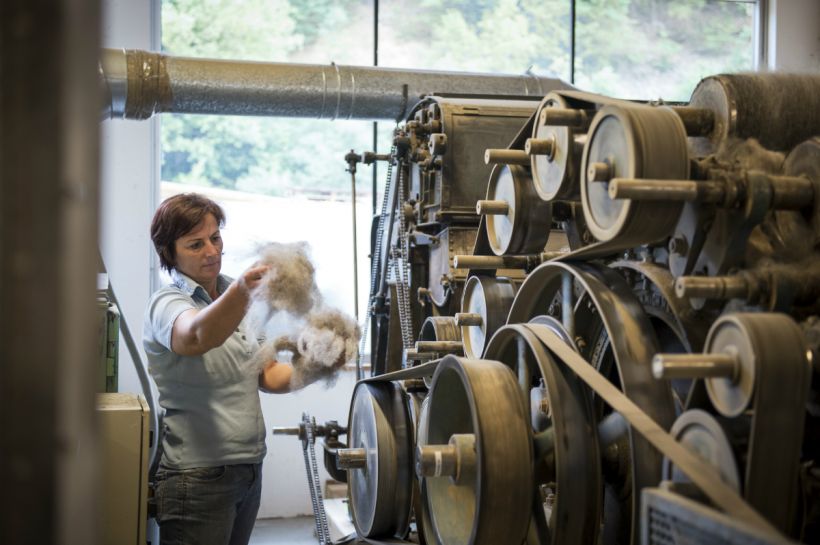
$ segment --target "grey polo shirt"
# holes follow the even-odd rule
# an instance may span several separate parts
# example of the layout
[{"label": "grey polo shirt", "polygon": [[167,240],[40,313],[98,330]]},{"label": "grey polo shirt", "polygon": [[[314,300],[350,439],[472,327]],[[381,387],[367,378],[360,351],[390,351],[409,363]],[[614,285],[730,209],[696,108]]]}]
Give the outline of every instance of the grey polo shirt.
[{"label": "grey polo shirt", "polygon": [[[244,322],[222,345],[199,356],[183,356],[170,351],[173,323],[181,313],[191,309],[203,309],[213,301],[204,288],[185,275],[174,270],[172,274],[172,284],[155,292],[149,300],[144,322],[143,343],[149,361],[149,370],[158,388],[160,405],[165,409],[162,464],[180,469],[261,462],[266,452],[265,431],[258,390],[258,371],[250,361],[257,344],[256,339],[246,331]],[[217,284],[218,293],[224,293],[232,279],[220,274]]]}]

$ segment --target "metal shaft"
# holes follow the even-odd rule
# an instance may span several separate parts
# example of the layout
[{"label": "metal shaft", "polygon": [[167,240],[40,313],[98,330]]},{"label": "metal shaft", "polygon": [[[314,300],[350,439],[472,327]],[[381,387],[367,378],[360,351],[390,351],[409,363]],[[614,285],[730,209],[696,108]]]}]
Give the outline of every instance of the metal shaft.
[{"label": "metal shaft", "polygon": [[474,434],[453,434],[447,445],[421,445],[416,448],[416,470],[419,475],[425,477],[451,477],[456,484],[466,483],[475,478],[476,472],[476,461],[475,438]]},{"label": "metal shaft", "polygon": [[476,213],[480,215],[506,215],[508,212],[510,207],[508,202],[501,200],[479,200],[476,204]]},{"label": "metal shaft", "polygon": [[542,110],[540,120],[542,125],[565,126],[581,128],[589,125],[592,118],[591,114],[585,110],[575,109],[553,108],[546,108]]},{"label": "metal shaft", "polygon": [[456,313],[455,315],[456,325],[461,326],[479,326],[483,325],[483,318],[481,314],[475,313]]},{"label": "metal shaft", "polygon": [[590,164],[587,170],[587,175],[590,181],[597,182],[608,182],[612,176],[612,170],[610,165],[605,162],[595,162]]},{"label": "metal shaft", "polygon": [[273,427],[271,432],[275,435],[297,435],[297,436],[301,434],[301,428],[297,426],[298,427]]},{"label": "metal shaft", "polygon": [[336,451],[337,457],[337,467],[340,469],[352,469],[365,468],[367,464],[367,451],[363,448],[348,448],[346,449],[339,449]]},{"label": "metal shaft", "polygon": [[447,353],[460,352],[463,350],[463,343],[460,341],[417,341],[415,344],[416,351],[419,353],[440,352],[449,352]]},{"label": "metal shaft", "polygon": [[454,476],[456,473],[457,460],[456,449],[453,445],[423,445],[417,447],[416,462],[417,473],[422,476],[427,477]]},{"label": "metal shaft", "polygon": [[554,136],[544,139],[528,138],[525,142],[524,150],[527,155],[546,155],[550,161],[553,159],[555,152],[556,144],[556,140]]},{"label": "metal shaft", "polygon": [[612,178],[607,189],[611,199],[626,199],[650,201],[697,201],[709,203],[716,203],[724,201],[725,187],[723,183],[712,181],[667,180],[644,179]]},{"label": "metal shaft", "polygon": [[435,356],[431,353],[422,353],[413,348],[414,349],[407,349],[403,351],[405,361],[430,361]]},{"label": "metal shaft", "polygon": [[681,118],[688,136],[707,136],[713,131],[715,119],[715,113],[711,110],[703,108],[698,108],[686,106],[674,106],[670,108]]},{"label": "metal shaft", "polygon": [[453,259],[453,268],[458,269],[525,269],[564,255],[566,252],[551,251],[538,254],[526,255],[492,256],[472,255],[456,255]]},{"label": "metal shaft", "polygon": [[561,305],[562,317],[562,323],[570,338],[575,338],[574,289],[573,275],[568,272],[562,272],[562,301]]},{"label": "metal shaft", "polygon": [[[725,207],[736,206],[745,193],[742,186],[730,192],[726,180],[709,180],[703,181],[681,180],[612,178],[609,184],[608,191],[611,199],[626,199],[650,201],[694,201],[717,204]],[[813,204],[815,196],[812,182],[807,178],[791,176],[774,176],[758,173],[754,174],[760,176],[769,184],[772,194],[771,208],[797,210],[809,207]]]},{"label": "metal shaft", "polygon": [[527,75],[505,75],[345,66],[255,62],[174,57],[146,51],[105,49],[102,54],[100,69],[106,95],[103,117],[135,119],[146,119],[160,112],[263,116],[298,117],[329,119],[401,120],[422,95],[434,93],[469,93],[473,94],[541,97],[553,90],[572,88],[561,80]]},{"label": "metal shaft", "polygon": [[357,238],[357,221],[356,198],[356,184],[355,171],[351,171],[351,192],[352,214],[352,232],[353,266],[353,273],[354,316],[358,324],[359,321],[358,292],[358,261]]},{"label": "metal shaft", "polygon": [[654,377],[660,379],[698,378],[717,377],[736,378],[739,368],[739,363],[737,357],[730,354],[721,353],[719,354],[656,354],[652,361],[652,372]]},{"label": "metal shaft", "polygon": [[698,298],[709,299],[730,299],[741,298],[746,299],[749,295],[749,283],[744,277],[740,276],[709,277],[703,276],[682,276],[677,279],[675,283],[675,292],[678,297]]},{"label": "metal shaft", "polygon": [[811,180],[807,178],[791,176],[767,176],[772,186],[773,208],[780,209],[790,209],[797,210],[812,206],[815,198],[814,185]]},{"label": "metal shaft", "polygon": [[526,256],[486,256],[464,255],[454,255],[453,267],[457,269],[490,269],[513,268],[524,268],[528,265],[528,260]]},{"label": "metal shaft", "polygon": [[500,149],[486,149],[484,157],[485,164],[501,164],[524,165],[530,165],[530,157],[524,150]]}]

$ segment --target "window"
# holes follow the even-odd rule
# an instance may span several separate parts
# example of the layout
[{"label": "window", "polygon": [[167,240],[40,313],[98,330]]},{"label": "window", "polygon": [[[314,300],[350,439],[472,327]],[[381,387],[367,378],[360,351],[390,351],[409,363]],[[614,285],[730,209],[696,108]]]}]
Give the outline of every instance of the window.
[{"label": "window", "polygon": [[576,39],[575,84],[581,89],[626,99],[663,99],[671,101],[688,101],[697,83],[704,77],[720,73],[752,70],[753,64],[753,21],[756,2],[715,0],[576,0]]},{"label": "window", "polygon": [[[745,70],[752,68],[752,27],[756,2],[714,0],[393,0],[162,0],[163,50],[170,55],[302,63],[373,65],[374,41],[378,30],[378,65],[405,68],[541,74],[571,80],[581,89],[626,98],[687,100],[700,78],[718,72]],[[181,191],[197,190],[212,194],[227,211],[225,273],[235,276],[252,262],[256,243],[306,240],[312,245],[319,285],[331,304],[351,314],[354,308],[351,185],[343,157],[349,149],[370,150],[374,147],[372,122],[178,115],[162,116],[162,197]],[[359,168],[357,189],[358,245],[358,305],[362,320],[369,286],[369,235],[373,196],[370,169]],[[382,152],[390,147],[390,123],[380,123],[377,146]],[[373,29],[375,9],[378,13],[378,29]],[[383,183],[383,166],[378,181]]]},{"label": "window", "polygon": [[[226,209],[224,273],[234,277],[253,262],[256,245],[271,241],[288,242],[304,240],[310,243],[317,272],[317,282],[328,303],[352,315],[354,310],[352,245],[351,182],[343,157],[352,148],[360,150],[372,148],[372,124],[368,122],[185,115],[164,115],[161,120],[162,144],[162,198],[184,191],[200,191],[212,197]],[[316,0],[306,3],[291,0],[164,0],[162,8],[163,51],[169,55],[282,62],[369,65],[372,58],[372,6],[369,0]],[[360,280],[360,300],[366,299],[368,236],[371,209],[369,180],[361,180],[358,190],[359,246],[359,270],[366,272]]]}]

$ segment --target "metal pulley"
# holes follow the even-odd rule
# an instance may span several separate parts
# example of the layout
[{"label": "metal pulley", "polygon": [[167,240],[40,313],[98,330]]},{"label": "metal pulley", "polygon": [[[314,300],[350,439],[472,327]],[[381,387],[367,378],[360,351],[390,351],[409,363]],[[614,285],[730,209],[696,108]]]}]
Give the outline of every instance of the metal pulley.
[{"label": "metal pulley", "polygon": [[[704,354],[657,354],[653,359],[653,373],[656,378],[703,378],[706,383],[706,388],[713,406],[724,416],[735,417],[740,415],[749,408],[755,391],[759,365],[772,365],[772,362],[759,362],[762,352],[759,347],[763,343],[773,343],[776,339],[760,339],[755,329],[755,322],[769,318],[766,314],[756,315],[733,314],[724,316],[713,324],[706,341]],[[792,347],[782,346],[783,350],[794,352]]]},{"label": "metal pulley", "polygon": [[[490,340],[486,352],[487,357],[504,362],[515,372],[522,397],[527,400],[530,415],[528,428],[533,440],[533,467],[534,481],[530,484],[537,498],[531,509],[532,514],[531,531],[538,535],[538,544],[597,543],[601,527],[603,485],[598,435],[589,391],[573,373],[556,362],[527,324],[505,325]],[[565,335],[560,323],[536,326],[553,328]],[[573,346],[571,341],[565,337],[568,345]],[[549,322],[539,319],[544,324]]]},{"label": "metal pulley", "polygon": [[[699,409],[692,409],[682,413],[676,420],[669,433],[681,444],[708,462],[717,469],[723,481],[730,486],[737,492],[741,491],[741,480],[740,473],[732,446],[723,428],[717,419],[706,411]],[[664,458],[663,479],[679,483],[687,483],[691,480],[671,463],[669,459]]]},{"label": "metal pulley", "polygon": [[404,392],[398,384],[391,382],[359,382],[354,390],[349,419],[349,448],[338,450],[339,461],[347,467],[352,518],[358,534],[365,537],[403,537],[407,531],[410,519],[412,488],[412,429]]},{"label": "metal pulley", "polygon": [[423,476],[428,508],[437,540],[443,545],[496,545],[500,543],[522,543],[527,533],[532,503],[532,445],[527,416],[515,377],[509,368],[500,362],[483,360],[469,360],[447,355],[439,364],[432,382],[427,423],[427,444],[420,445],[417,454],[417,467]]},{"label": "metal pulley", "polygon": [[579,119],[561,115],[564,111],[572,110],[567,98],[556,92],[551,92],[544,99],[537,110],[531,138],[526,141],[525,150],[530,156],[532,176],[536,192],[544,201],[559,200],[577,200],[581,197],[579,183],[580,165],[589,119]]},{"label": "metal pulley", "polygon": [[609,192],[610,182],[624,179],[673,180],[688,179],[690,168],[685,128],[679,116],[671,108],[636,105],[618,105],[610,104],[602,108],[592,121],[582,159],[581,194],[584,216],[589,230],[600,241],[612,241],[615,249],[655,242],[667,236],[673,231],[682,207],[680,202],[654,202],[613,199]]},{"label": "metal pulley", "polygon": [[[440,545],[438,538],[431,519],[427,499],[426,480],[424,476],[416,473],[418,485],[418,497],[414,504],[414,512],[418,531],[424,538],[424,542],[428,545]],[[428,394],[423,400],[420,406],[416,428],[416,449],[421,448],[428,444],[429,407],[431,397]]]},{"label": "metal pulley", "polygon": [[476,202],[476,213],[486,216],[485,224],[491,248],[495,255],[516,254],[529,254],[543,251],[549,236],[552,218],[551,205],[540,199],[534,190],[532,180],[524,167],[511,164],[498,165],[492,170],[487,191],[487,199]]},{"label": "metal pulley", "polygon": [[751,402],[755,388],[756,366],[756,356],[754,348],[741,323],[730,320],[717,321],[710,331],[703,354],[658,354],[653,359],[653,375],[659,379],[692,378],[703,378],[711,401],[718,412],[727,417],[734,417],[743,413]]},{"label": "metal pulley", "polygon": [[498,328],[505,324],[508,313],[521,282],[504,277],[472,276],[468,280],[465,286],[461,303],[461,313],[456,315],[456,322],[460,329],[464,347],[464,355],[469,358],[478,358],[482,357],[486,344]]},{"label": "metal pulley", "polygon": [[448,353],[462,354],[463,350],[461,329],[457,325],[456,318],[449,316],[430,316],[423,323],[414,349],[405,351],[405,361],[426,361],[434,359]]},{"label": "metal pulley", "polygon": [[656,357],[653,364],[656,376],[675,376],[704,377],[710,402],[722,416],[737,419],[749,418],[750,428],[743,458],[745,462],[743,491],[747,501],[781,531],[790,531],[797,505],[798,483],[798,466],[803,446],[805,410],[811,373],[806,341],[800,326],[788,315],[776,313],[731,313],[722,315],[712,326],[706,341],[705,353],[688,355],[689,359],[662,354]]}]

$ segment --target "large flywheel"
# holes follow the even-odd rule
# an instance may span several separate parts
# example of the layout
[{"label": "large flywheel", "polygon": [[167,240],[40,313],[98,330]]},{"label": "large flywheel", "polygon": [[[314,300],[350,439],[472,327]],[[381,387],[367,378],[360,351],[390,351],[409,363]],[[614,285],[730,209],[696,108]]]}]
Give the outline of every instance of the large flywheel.
[{"label": "large flywheel", "polygon": [[[487,348],[486,357],[504,362],[516,372],[519,387],[527,405],[534,448],[534,498],[528,543],[553,544],[596,543],[599,535],[602,486],[600,464],[600,453],[589,394],[581,381],[570,370],[558,366],[550,354],[525,324],[505,326],[498,331]],[[561,324],[553,323],[554,330],[561,332]]]},{"label": "large flywheel", "polygon": [[[654,380],[650,362],[660,346],[649,319],[628,283],[614,270],[589,264],[549,262],[535,269],[521,286],[509,314],[508,324],[522,324],[544,314],[561,321],[566,336],[574,340],[580,353],[604,376],[618,387],[656,422],[665,429],[670,429],[675,417],[673,397],[668,383]],[[601,460],[600,469],[604,484],[602,526],[602,542],[606,544],[637,543],[640,514],[640,490],[660,481],[663,457],[641,436],[623,425],[623,420],[598,398],[593,397],[594,422],[600,437]]]}]

